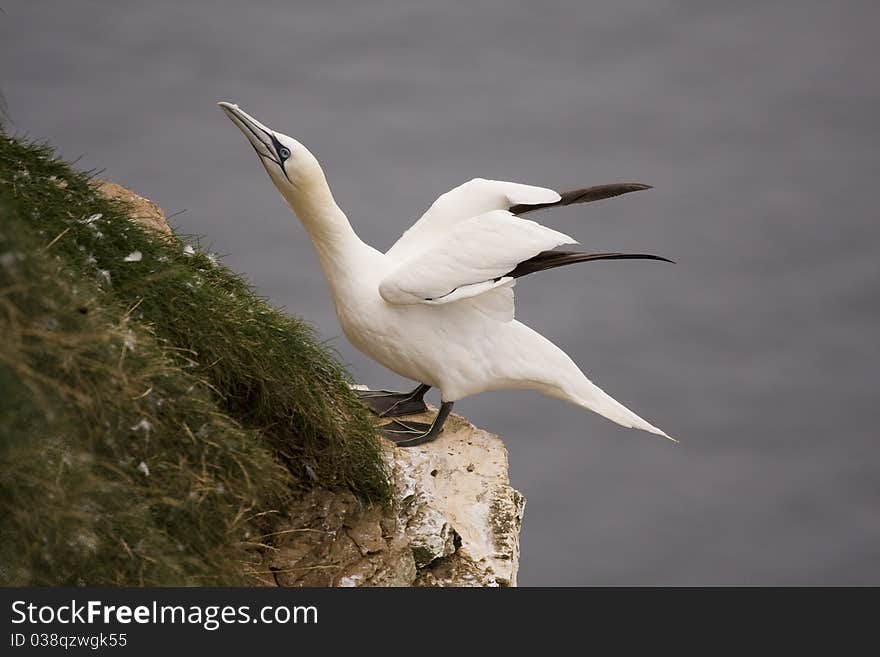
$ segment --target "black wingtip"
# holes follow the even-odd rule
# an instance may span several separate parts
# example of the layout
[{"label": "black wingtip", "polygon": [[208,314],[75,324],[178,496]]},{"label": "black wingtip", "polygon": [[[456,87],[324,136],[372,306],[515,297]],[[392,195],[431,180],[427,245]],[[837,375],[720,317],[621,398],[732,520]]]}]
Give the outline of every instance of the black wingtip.
[{"label": "black wingtip", "polygon": [[520,263],[505,275],[517,278],[533,273],[577,263],[601,260],[649,260],[662,261],[675,264],[675,262],[667,258],[651,254],[635,253],[598,253],[590,254],[581,252],[552,250],[542,252],[531,258]]},{"label": "black wingtip", "polygon": [[673,264],[678,264],[674,261],[666,257],[650,254],[606,254],[605,257],[598,257],[595,259],[637,259],[661,261]]},{"label": "black wingtip", "polygon": [[654,188],[650,185],[639,183],[613,183],[567,191],[560,194],[560,200],[556,202],[530,205],[524,204],[515,205],[510,208],[510,212],[515,215],[519,215],[547,208],[593,202],[614,197],[633,192],[642,191]]},{"label": "black wingtip", "polygon": [[587,194],[587,198],[595,197],[596,200],[622,195],[628,193],[653,189],[652,185],[640,183],[616,183],[614,184],[600,185],[583,191],[592,192],[592,194]]}]

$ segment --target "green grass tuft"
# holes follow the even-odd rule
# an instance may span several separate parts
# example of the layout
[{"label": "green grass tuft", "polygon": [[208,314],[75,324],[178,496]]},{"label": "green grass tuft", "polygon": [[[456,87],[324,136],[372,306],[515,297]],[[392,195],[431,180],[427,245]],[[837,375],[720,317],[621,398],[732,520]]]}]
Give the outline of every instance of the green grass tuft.
[{"label": "green grass tuft", "polygon": [[[373,422],[350,391],[347,373],[307,326],[256,297],[241,278],[196,249],[191,255],[177,237],[163,238],[133,224],[127,218],[130,208],[97,195],[87,175],[56,159],[49,148],[0,135],[0,545],[0,584],[245,584],[246,546],[258,541],[265,516],[281,509],[292,494],[313,486],[352,490],[365,500],[387,502],[388,483]],[[135,251],[141,259],[125,261]]]}]

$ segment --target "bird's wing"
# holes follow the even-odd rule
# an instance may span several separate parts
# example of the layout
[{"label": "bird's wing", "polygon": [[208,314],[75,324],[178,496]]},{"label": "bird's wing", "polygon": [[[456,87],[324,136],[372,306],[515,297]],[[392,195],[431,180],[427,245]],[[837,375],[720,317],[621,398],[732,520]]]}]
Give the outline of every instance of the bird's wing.
[{"label": "bird's wing", "polygon": [[384,300],[393,304],[423,304],[436,305],[468,300],[482,311],[498,319],[508,321],[513,318],[513,277],[509,275],[517,266],[542,252],[564,244],[577,243],[573,238],[529,220],[519,218],[505,210],[493,210],[458,222],[405,260],[380,283],[379,292]]},{"label": "bird's wing", "polygon": [[389,258],[402,262],[443,236],[458,223],[494,210],[507,210],[512,207],[549,206],[564,200],[555,190],[510,182],[489,180],[475,178],[441,195],[415,224],[405,232],[386,254]]}]

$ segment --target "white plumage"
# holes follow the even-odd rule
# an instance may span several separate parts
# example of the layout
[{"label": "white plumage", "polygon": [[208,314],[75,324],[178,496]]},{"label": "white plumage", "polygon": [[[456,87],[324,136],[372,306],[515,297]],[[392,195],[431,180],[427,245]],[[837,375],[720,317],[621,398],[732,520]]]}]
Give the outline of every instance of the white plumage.
[{"label": "white plumage", "polygon": [[[389,303],[419,303],[442,304],[476,296],[500,286],[511,284],[514,279],[504,276],[519,264],[541,252],[565,244],[577,243],[572,238],[529,220],[518,218],[506,210],[498,209],[453,223],[448,221],[440,230],[424,231],[423,236],[413,241],[409,249],[392,249],[385,255],[389,261],[400,264],[380,283],[379,290],[381,296]],[[480,181],[487,190],[493,187],[493,181]],[[440,218],[435,215],[431,219],[439,222]]]},{"label": "white plumage", "polygon": [[[665,436],[664,432],[632,412],[592,383],[564,352],[538,333],[514,319],[514,287],[517,267],[561,245],[577,243],[571,237],[509,212],[513,207],[550,205],[566,201],[554,190],[508,182],[474,179],[440,196],[411,228],[384,254],[361,242],[334,200],[320,165],[311,153],[295,139],[270,130],[233,104],[219,104],[250,140],[275,185],[309,233],[327,278],[343,333],[356,348],[398,374],[425,385],[439,388],[444,403],[437,421],[429,428],[401,421],[386,425],[386,434],[404,444],[417,444],[437,436],[452,402],[483,391],[514,388],[529,389],[585,407],[621,425]],[[402,393],[374,393],[387,398],[381,414],[391,416],[416,397],[416,390],[408,397]],[[599,257],[638,257],[604,253]]]},{"label": "white plumage", "polygon": [[514,205],[521,204],[531,205],[545,203],[554,203],[560,200],[560,194],[553,190],[511,182],[493,181],[478,178],[467,182],[441,195],[415,224],[406,231],[387,253],[390,258],[405,259],[436,239],[446,234],[455,224],[494,210],[507,210]]}]

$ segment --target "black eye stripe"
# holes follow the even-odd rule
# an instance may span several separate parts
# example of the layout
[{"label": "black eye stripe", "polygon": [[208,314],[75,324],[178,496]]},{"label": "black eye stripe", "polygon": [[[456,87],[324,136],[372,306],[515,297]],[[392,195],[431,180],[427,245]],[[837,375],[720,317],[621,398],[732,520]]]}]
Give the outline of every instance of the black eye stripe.
[{"label": "black eye stripe", "polygon": [[283,157],[280,152],[282,148],[288,151],[288,156],[289,158],[289,149],[283,146],[272,133],[267,133],[272,143],[273,148],[279,159],[274,161],[280,167],[283,174],[288,181],[291,182],[286,169],[283,165],[283,163],[287,158]]},{"label": "black eye stripe", "polygon": [[[282,161],[290,156],[290,150],[281,144],[273,134],[269,134],[273,146],[276,153]],[[282,149],[287,152],[286,156],[282,156]]]}]

